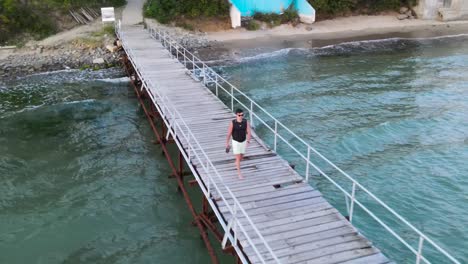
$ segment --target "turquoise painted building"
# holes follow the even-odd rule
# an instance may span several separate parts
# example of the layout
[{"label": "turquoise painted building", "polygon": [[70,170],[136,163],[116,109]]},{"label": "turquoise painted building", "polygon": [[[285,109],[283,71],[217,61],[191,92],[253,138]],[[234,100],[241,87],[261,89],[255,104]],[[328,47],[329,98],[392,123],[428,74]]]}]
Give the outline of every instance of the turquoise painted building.
[{"label": "turquoise painted building", "polygon": [[302,22],[309,23],[313,23],[315,20],[315,9],[305,0],[230,0],[233,7],[239,12],[241,16],[252,16],[255,12],[266,13],[274,13],[281,14],[285,10],[292,6],[297,10]]}]

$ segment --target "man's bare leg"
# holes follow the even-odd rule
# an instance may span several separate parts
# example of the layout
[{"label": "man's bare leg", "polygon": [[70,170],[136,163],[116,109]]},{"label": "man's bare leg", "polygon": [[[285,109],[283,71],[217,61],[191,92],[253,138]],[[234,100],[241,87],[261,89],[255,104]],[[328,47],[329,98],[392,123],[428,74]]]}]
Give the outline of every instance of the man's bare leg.
[{"label": "man's bare leg", "polygon": [[240,162],[242,158],[242,154],[237,154],[236,157],[236,166],[238,174],[239,179],[244,179],[244,178],[241,172],[240,167]]}]

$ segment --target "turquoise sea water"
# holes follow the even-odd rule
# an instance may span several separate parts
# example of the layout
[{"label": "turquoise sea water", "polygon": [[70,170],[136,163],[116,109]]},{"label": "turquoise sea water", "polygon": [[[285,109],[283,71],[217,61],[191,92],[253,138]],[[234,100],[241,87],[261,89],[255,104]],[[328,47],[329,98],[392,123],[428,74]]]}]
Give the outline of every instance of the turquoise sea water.
[{"label": "turquoise sea water", "polygon": [[[360,182],[436,242],[464,263],[468,261],[468,125],[468,36],[420,40],[395,39],[344,44],[310,50],[290,49],[244,59],[239,62],[219,69],[231,82],[245,92],[287,126]],[[399,263],[414,263],[414,255],[362,211],[357,209],[354,221],[358,227],[388,256]],[[418,237],[406,227],[394,220],[359,190],[356,196],[413,245],[417,248]],[[346,214],[344,196],[326,180],[315,173],[310,182],[321,190],[329,200]],[[303,162],[282,144],[278,151],[300,170]],[[429,246],[424,251],[433,263],[450,263]],[[325,171],[351,191],[350,186],[342,177],[325,167]],[[256,130],[271,144],[273,135],[260,125]]]},{"label": "turquoise sea water", "polygon": [[197,229],[191,224],[192,218],[182,197],[177,191],[175,179],[169,179],[170,169],[157,147],[152,143],[153,137],[147,121],[143,116],[133,92],[126,81],[119,79],[124,74],[119,70],[93,72],[62,72],[32,76],[0,84],[0,264],[53,263],[209,263],[209,258]]},{"label": "turquoise sea water", "polygon": [[[191,225],[192,218],[181,195],[177,192],[174,180],[169,178],[170,170],[158,147],[152,144],[153,136],[131,90],[118,69],[94,72],[71,71],[31,76],[11,81],[0,81],[0,263],[206,263],[210,260],[196,228]],[[468,234],[468,162],[468,37],[455,37],[420,41],[394,40],[354,43],[311,50],[286,50],[243,60],[238,63],[219,68],[221,72],[300,136],[310,143],[451,253],[463,263],[467,262]],[[398,263],[414,263],[414,256],[360,210],[356,209],[355,223],[384,253]],[[331,202],[345,213],[344,197],[315,172],[311,181]],[[417,236],[393,220],[358,190],[357,197],[374,210],[406,239],[416,246]],[[279,152],[301,171],[304,165],[281,144]],[[449,263],[428,246],[427,251],[433,263]],[[259,125],[255,130],[271,143],[273,137]],[[329,173],[338,181],[349,187],[336,173]],[[232,257],[222,257],[222,263],[232,263]],[[196,188],[190,189],[191,194],[197,197]]]}]

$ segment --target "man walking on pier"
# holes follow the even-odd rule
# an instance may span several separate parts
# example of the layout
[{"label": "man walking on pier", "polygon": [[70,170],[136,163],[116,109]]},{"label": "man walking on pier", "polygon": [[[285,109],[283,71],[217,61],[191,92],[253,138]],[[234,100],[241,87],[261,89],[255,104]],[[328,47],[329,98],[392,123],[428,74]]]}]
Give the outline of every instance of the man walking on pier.
[{"label": "man walking on pier", "polygon": [[240,170],[240,163],[246,151],[248,144],[250,143],[251,135],[250,125],[248,121],[244,119],[244,114],[241,109],[237,109],[235,113],[236,113],[236,119],[232,120],[229,125],[226,144],[226,152],[229,152],[231,136],[232,136],[232,146],[233,152],[236,158],[236,162],[235,162],[239,178],[240,179],[244,178]]}]

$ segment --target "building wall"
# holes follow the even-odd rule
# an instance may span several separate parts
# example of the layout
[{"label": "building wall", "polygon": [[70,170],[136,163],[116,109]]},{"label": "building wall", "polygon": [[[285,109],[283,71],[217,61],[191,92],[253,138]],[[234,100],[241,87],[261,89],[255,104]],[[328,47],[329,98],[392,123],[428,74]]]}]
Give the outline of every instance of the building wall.
[{"label": "building wall", "polygon": [[468,0],[420,0],[418,4],[415,9],[418,16],[418,18],[430,20],[441,20],[445,21],[460,20],[464,20],[468,19]]}]

